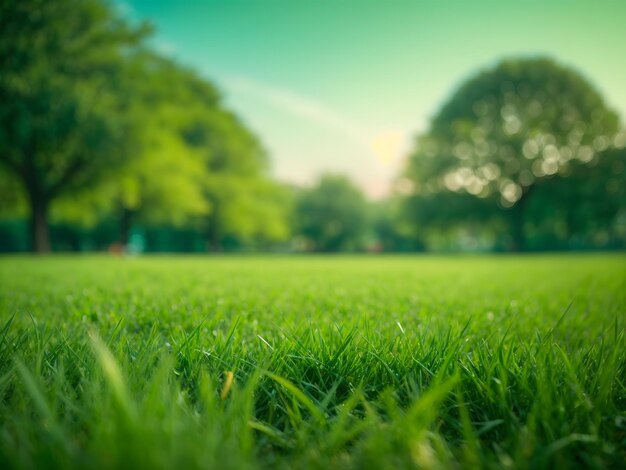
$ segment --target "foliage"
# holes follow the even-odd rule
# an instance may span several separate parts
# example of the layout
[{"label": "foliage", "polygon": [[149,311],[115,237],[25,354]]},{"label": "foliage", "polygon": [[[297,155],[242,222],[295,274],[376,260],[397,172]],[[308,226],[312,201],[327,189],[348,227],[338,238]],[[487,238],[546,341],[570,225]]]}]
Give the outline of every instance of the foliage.
[{"label": "foliage", "polygon": [[620,234],[619,220],[626,216],[626,149],[617,149],[611,148],[599,153],[597,158],[589,164],[573,163],[566,174],[557,175],[547,184],[537,186],[536,192],[530,200],[528,209],[533,215],[533,229],[539,233],[552,233],[564,243],[569,243],[572,248],[591,245],[595,242],[603,242],[609,246],[622,246],[626,240],[623,230]]},{"label": "foliage", "polygon": [[[427,133],[420,137],[407,171],[407,176],[413,185],[412,200],[423,206],[426,213],[451,211],[450,214],[440,214],[438,222],[457,223],[469,218],[473,220],[499,220],[508,227],[513,248],[524,249],[527,224],[537,224],[535,214],[526,208],[538,187],[550,188],[555,179],[564,178],[579,167],[593,167],[606,149],[622,138],[618,135],[618,120],[615,113],[607,108],[599,93],[575,71],[547,59],[533,58],[505,61],[471,78],[459,88],[435,116]],[[596,171],[589,173],[597,179],[589,184],[605,184],[608,175]],[[577,210],[571,201],[562,200],[558,210],[564,212]],[[451,205],[440,204],[436,210],[427,208],[441,198],[451,200]],[[429,224],[430,219],[422,217],[418,209],[415,222],[419,225]],[[591,224],[600,208],[596,206],[592,211]],[[457,210],[465,212],[458,218]],[[579,187],[572,185],[570,189],[574,191]]]},{"label": "foliage", "polygon": [[296,233],[304,238],[314,251],[348,251],[358,249],[363,246],[367,227],[367,207],[365,199],[359,190],[344,176],[327,174],[322,176],[317,184],[312,188],[302,190],[297,196],[294,212]]},{"label": "foliage", "polygon": [[50,202],[61,195],[89,186],[126,160],[134,123],[125,120],[126,97],[118,85],[123,82],[121,61],[141,40],[147,31],[145,27],[134,27],[120,20],[107,5],[95,0],[55,1],[28,0],[3,2],[0,8],[0,27],[3,32],[0,45],[0,161],[22,185],[30,208],[35,249],[48,250],[47,221]]},{"label": "foliage", "polygon": [[211,208],[205,196],[205,189],[209,175],[205,157],[189,141],[189,128],[199,119],[204,119],[204,115],[221,112],[218,93],[210,83],[198,77],[196,73],[147,50],[141,50],[128,57],[125,65],[125,89],[131,96],[129,114],[134,122],[139,123],[135,130],[134,157],[119,171],[116,177],[102,182],[98,185],[81,192],[79,198],[73,197],[62,200],[55,206],[57,219],[73,222],[83,222],[92,225],[104,216],[111,215],[120,219],[121,232],[119,236],[126,244],[132,225],[137,223],[152,224],[168,223],[176,226],[192,223],[195,217],[206,216]]},{"label": "foliage", "polygon": [[381,201],[377,201],[371,204],[371,228],[376,245],[374,247],[376,251],[393,252],[401,252],[424,251],[424,246],[423,241],[416,237],[409,222],[410,217],[406,217],[404,203],[402,199],[393,196]]},{"label": "foliage", "polygon": [[626,369],[623,314],[626,303],[625,257],[613,256],[488,257],[274,257],[154,258],[126,259],[101,257],[7,258],[0,261],[0,466],[9,467],[274,468],[500,468],[618,468],[624,460],[624,414]]},{"label": "foliage", "polygon": [[205,196],[213,208],[207,222],[207,236],[213,250],[221,250],[224,239],[233,236],[245,239],[255,238],[262,240],[283,240],[288,236],[287,215],[290,205],[287,193],[279,184],[271,181],[268,174],[269,164],[267,156],[261,144],[255,136],[245,128],[236,116],[228,111],[205,116],[211,121],[203,126],[198,123],[192,128],[196,147],[205,154],[205,159],[209,172],[205,189]]},{"label": "foliage", "polygon": [[268,180],[267,157],[258,141],[233,114],[225,109],[214,86],[193,71],[150,51],[142,41],[148,28],[131,26],[120,18],[109,4],[94,0],[42,2],[3,3],[1,14],[5,33],[0,43],[0,63],[3,67],[0,85],[0,138],[0,159],[3,169],[18,177],[26,197],[3,201],[10,211],[25,200],[29,204],[34,248],[41,251],[49,249],[48,220],[51,207],[54,220],[92,225],[111,215],[120,219],[120,240],[125,244],[135,223],[205,226],[209,238],[218,245],[225,235],[243,238],[282,239],[288,232],[285,224],[287,204],[279,200],[280,188]]}]

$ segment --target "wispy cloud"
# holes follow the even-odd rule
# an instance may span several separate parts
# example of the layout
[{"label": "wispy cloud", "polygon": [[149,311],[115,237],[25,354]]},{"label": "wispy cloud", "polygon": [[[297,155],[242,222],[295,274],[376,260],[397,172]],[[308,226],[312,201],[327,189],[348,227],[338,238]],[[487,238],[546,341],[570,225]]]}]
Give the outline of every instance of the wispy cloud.
[{"label": "wispy cloud", "polygon": [[245,94],[261,99],[274,107],[282,110],[300,118],[306,119],[328,129],[336,131],[367,150],[371,151],[370,134],[360,126],[329,107],[312,98],[306,97],[287,89],[263,83],[242,76],[221,77],[219,81],[230,93]]},{"label": "wispy cloud", "polygon": [[177,46],[173,42],[162,40],[158,40],[154,42],[154,46],[157,51],[163,55],[167,57],[174,57],[178,50]]},{"label": "wispy cloud", "polygon": [[[292,168],[293,162],[279,142],[283,139],[278,135],[265,135],[266,139],[275,141],[275,157],[278,166],[282,165],[288,180],[303,180],[303,172],[310,177],[314,167],[318,171],[330,170],[349,171],[352,176],[371,197],[379,197],[385,195],[389,189],[389,184],[399,169],[403,158],[408,152],[413,131],[405,128],[391,126],[381,129],[371,129],[349,118],[326,104],[314,98],[306,96],[285,88],[260,82],[246,77],[229,75],[217,77],[217,81],[227,94],[233,97],[242,97],[251,98],[291,116],[323,129],[332,131],[347,143],[351,143],[352,150],[344,146],[340,146],[332,158],[321,161],[308,153],[315,154],[315,149],[299,150],[299,155],[309,155],[312,161],[295,170]],[[329,142],[321,143],[322,148],[328,148]],[[325,156],[333,155],[332,151]]]}]

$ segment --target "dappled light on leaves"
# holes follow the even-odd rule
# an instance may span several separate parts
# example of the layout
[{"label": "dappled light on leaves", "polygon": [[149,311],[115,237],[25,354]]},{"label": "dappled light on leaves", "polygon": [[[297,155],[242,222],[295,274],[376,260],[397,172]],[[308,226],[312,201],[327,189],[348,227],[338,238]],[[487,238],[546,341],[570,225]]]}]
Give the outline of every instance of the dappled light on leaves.
[{"label": "dappled light on leaves", "polygon": [[[529,199],[561,197],[559,186],[566,185],[578,175],[588,175],[584,184],[570,184],[569,190],[590,196],[592,186],[602,187],[608,178],[603,165],[598,165],[615,143],[623,141],[616,114],[606,106],[598,92],[577,72],[548,59],[507,59],[494,67],[479,73],[464,83],[434,117],[428,130],[418,138],[406,174],[415,184],[407,209],[409,216],[413,216],[418,228],[438,222],[421,218],[415,206],[434,202],[436,194],[448,191],[456,193],[458,202],[464,197],[485,199],[486,204],[477,206],[483,213],[473,215],[474,220],[492,220],[493,224],[508,227],[512,249],[523,249],[529,224],[539,225],[543,223],[529,207]],[[558,206],[553,206],[557,211],[556,218],[572,219],[568,212],[580,209],[564,199]],[[605,200],[597,193],[589,205],[598,204],[593,210],[605,212]],[[448,217],[447,225],[464,224],[467,218]],[[622,209],[623,201],[613,199],[612,210],[614,215]],[[452,207],[443,205],[438,210],[454,213]]]}]

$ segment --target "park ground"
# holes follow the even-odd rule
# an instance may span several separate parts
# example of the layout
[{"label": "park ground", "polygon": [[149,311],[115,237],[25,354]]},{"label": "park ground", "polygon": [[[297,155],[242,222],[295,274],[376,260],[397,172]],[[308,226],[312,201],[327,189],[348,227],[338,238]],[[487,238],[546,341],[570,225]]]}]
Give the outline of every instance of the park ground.
[{"label": "park ground", "polygon": [[626,256],[622,254],[579,254],[575,255],[485,256],[236,256],[114,258],[109,256],[0,257],[0,467],[13,468],[620,468],[626,460]]}]

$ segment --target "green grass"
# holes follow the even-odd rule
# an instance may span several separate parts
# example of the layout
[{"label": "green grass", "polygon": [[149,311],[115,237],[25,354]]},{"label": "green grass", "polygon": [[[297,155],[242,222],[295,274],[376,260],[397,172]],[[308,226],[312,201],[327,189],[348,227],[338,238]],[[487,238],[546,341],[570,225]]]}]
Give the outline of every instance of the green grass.
[{"label": "green grass", "polygon": [[212,258],[4,257],[0,261],[0,467],[129,468],[477,468],[587,468],[623,467],[626,457],[626,255],[580,255],[572,256],[485,257],[216,257]]}]

